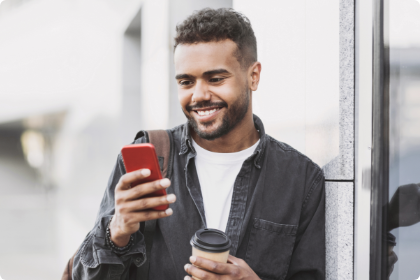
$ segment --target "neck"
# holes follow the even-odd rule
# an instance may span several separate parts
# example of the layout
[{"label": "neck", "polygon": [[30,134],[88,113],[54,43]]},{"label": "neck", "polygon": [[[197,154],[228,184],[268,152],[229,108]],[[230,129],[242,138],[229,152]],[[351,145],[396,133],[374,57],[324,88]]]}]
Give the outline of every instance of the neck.
[{"label": "neck", "polygon": [[196,134],[194,130],[191,130],[191,135],[196,143],[203,148],[207,150],[212,152],[223,153],[229,153],[238,152],[248,148],[255,144],[260,138],[259,134],[254,125],[252,111],[249,111],[241,122],[236,125],[229,133],[223,136],[213,140],[207,140],[200,137]]}]

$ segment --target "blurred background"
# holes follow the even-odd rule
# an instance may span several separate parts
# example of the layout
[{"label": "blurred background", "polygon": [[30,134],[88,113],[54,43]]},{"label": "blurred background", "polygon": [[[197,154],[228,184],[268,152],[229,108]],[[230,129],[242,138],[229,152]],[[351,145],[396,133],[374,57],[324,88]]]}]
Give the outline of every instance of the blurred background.
[{"label": "blurred background", "polygon": [[[178,102],[173,63],[173,41],[175,26],[195,10],[205,8],[234,7],[249,17],[256,33],[262,70],[261,87],[254,95],[255,113],[261,117],[269,134],[312,156],[322,166],[338,155],[339,53],[339,21],[338,4],[333,1],[322,0],[317,5],[305,2],[265,1],[258,5],[253,1],[209,0],[5,0],[0,5],[0,248],[0,275],[6,280],[33,279],[47,280],[59,279],[67,261],[76,250],[92,227],[109,176],[121,147],[131,142],[137,131],[144,129],[165,129],[184,123],[185,119]],[[310,140],[323,144],[323,152],[319,150]],[[318,108],[308,105],[314,102],[318,104]]]},{"label": "blurred background", "polygon": [[[268,134],[293,146],[325,169],[327,179],[347,187],[346,203],[340,206],[349,216],[334,216],[334,223],[346,220],[339,232],[347,239],[333,238],[334,247],[340,242],[346,242],[346,251],[334,252],[348,262],[353,261],[354,129],[354,1],[319,0],[315,1],[243,0],[5,0],[0,3],[0,276],[7,280],[59,280],[66,264],[92,227],[111,171],[122,146],[131,142],[138,131],[144,129],[166,129],[186,122],[178,101],[173,63],[173,41],[175,26],[194,11],[204,8],[232,7],[250,17],[257,39],[259,60],[263,64],[260,88],[253,94],[254,112],[263,120]],[[411,106],[410,116],[418,121],[419,81],[407,75],[402,102]],[[418,72],[420,61],[411,59],[418,54],[420,45],[400,45],[395,52],[395,63],[407,61]],[[418,147],[419,130],[412,127],[400,133],[409,133],[412,147]],[[352,278],[352,264],[338,271],[336,262],[332,272],[340,271]],[[410,48],[412,55],[396,56],[403,48]],[[409,112],[397,109],[400,120]],[[412,154],[405,144],[400,154]],[[329,231],[338,236],[338,226]]]}]

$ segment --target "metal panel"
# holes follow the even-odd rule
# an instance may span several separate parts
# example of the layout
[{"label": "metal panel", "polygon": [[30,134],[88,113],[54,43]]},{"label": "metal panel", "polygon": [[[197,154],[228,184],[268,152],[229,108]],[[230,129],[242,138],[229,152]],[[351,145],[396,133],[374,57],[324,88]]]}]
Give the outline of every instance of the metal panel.
[{"label": "metal panel", "polygon": [[371,162],[372,124],[372,35],[372,26],[373,0],[358,0],[356,3],[356,20],[355,71],[356,76],[355,107],[355,168],[355,220],[354,243],[354,280],[364,280],[369,279],[370,241],[370,216]]},{"label": "metal panel", "polygon": [[372,171],[371,194],[371,210],[370,277],[371,280],[381,280],[387,277],[387,244],[383,234],[386,230],[386,220],[382,217],[387,217],[386,213],[388,200],[389,156],[389,92],[386,88],[387,83],[385,80],[387,76],[385,67],[388,65],[388,55],[384,47],[384,0],[375,0],[373,11],[373,64],[372,125]]}]

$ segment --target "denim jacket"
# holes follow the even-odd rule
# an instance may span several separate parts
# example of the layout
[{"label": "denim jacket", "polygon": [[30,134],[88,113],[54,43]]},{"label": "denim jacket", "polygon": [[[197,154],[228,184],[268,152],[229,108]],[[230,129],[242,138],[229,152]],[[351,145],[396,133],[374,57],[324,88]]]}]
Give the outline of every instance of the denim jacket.
[{"label": "denim jacket", "polygon": [[[256,273],[262,279],[325,279],[325,198],[324,177],[321,169],[307,157],[286,144],[278,141],[266,134],[261,120],[254,114],[254,124],[260,135],[260,142],[252,156],[245,160],[235,181],[231,206],[226,231],[232,242],[230,254],[244,260]],[[207,227],[202,196],[194,160],[196,153],[192,145],[188,123],[169,130],[173,136],[175,153],[173,167],[172,183],[167,192],[177,195],[177,201],[171,205],[173,212],[172,216],[158,220],[150,260],[149,279],[181,279],[185,277],[184,265],[188,263],[192,250],[189,242],[196,230]],[[114,211],[114,189],[120,178],[125,172],[121,156],[119,155],[106,189],[94,227],[85,238],[75,258],[73,268],[73,280],[135,279],[135,270],[146,261],[144,237],[140,231],[134,234],[135,244],[127,254],[120,256],[116,255],[106,246],[105,239],[106,226]],[[140,138],[135,143],[142,143],[146,139]]]}]

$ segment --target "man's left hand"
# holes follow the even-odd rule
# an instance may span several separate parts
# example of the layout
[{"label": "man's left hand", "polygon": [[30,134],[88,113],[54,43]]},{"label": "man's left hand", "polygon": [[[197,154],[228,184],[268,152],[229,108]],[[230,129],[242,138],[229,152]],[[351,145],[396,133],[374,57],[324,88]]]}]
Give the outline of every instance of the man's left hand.
[{"label": "man's left hand", "polygon": [[[230,279],[253,280],[260,279],[255,273],[247,264],[246,262],[241,259],[229,255],[228,259],[228,263],[222,263],[209,260],[199,257],[190,256],[190,260],[193,265],[187,264],[185,266],[185,271],[189,274],[196,278],[203,280],[210,280],[215,279],[226,280]],[[191,277],[187,276],[183,280],[191,280]]]}]

